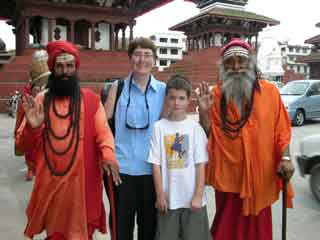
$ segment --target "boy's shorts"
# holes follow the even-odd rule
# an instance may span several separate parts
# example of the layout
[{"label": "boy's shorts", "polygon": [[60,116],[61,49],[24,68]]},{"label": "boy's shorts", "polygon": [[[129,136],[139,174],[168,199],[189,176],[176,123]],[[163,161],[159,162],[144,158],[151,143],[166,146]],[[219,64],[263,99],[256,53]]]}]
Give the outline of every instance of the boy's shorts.
[{"label": "boy's shorts", "polygon": [[174,210],[168,210],[168,212],[164,214],[162,213],[158,213],[157,231],[156,232],[155,240],[211,240],[206,205],[199,210],[200,211],[194,212],[188,208],[182,208]]}]

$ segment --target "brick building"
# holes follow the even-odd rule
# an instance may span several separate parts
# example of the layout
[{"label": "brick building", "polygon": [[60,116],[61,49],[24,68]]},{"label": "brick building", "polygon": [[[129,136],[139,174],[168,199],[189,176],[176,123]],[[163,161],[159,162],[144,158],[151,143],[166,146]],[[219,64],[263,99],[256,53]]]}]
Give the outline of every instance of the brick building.
[{"label": "brick building", "polygon": [[309,79],[310,72],[310,68],[307,63],[299,62],[299,58],[302,57],[309,55],[311,52],[311,46],[308,44],[295,44],[288,42],[280,42],[279,45],[281,49],[283,57],[284,62],[285,66],[286,64],[287,70],[291,70],[295,72],[294,73],[303,75],[304,80],[305,79]]},{"label": "brick building", "polygon": [[[306,40],[305,43],[314,45],[313,46],[310,55],[303,57],[300,58],[300,61],[309,65],[310,69],[310,79],[320,79],[320,35],[318,35]],[[317,22],[316,27],[320,28],[320,23],[318,23]]]}]

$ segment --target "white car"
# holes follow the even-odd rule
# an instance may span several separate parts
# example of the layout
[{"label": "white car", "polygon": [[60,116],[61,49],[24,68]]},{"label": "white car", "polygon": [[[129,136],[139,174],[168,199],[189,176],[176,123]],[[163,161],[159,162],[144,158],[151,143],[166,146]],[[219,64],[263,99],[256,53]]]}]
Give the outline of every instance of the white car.
[{"label": "white car", "polygon": [[303,139],[300,143],[300,149],[301,155],[297,156],[297,160],[301,175],[304,177],[306,174],[310,174],[310,184],[311,190],[316,199],[320,202],[320,135],[313,135]]}]

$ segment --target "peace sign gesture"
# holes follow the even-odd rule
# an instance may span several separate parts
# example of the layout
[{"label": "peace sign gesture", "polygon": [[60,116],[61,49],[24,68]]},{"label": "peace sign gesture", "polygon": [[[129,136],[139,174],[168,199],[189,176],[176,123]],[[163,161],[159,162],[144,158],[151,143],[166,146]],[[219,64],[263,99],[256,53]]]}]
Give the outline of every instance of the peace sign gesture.
[{"label": "peace sign gesture", "polygon": [[28,122],[32,128],[37,128],[41,126],[44,120],[44,111],[43,106],[44,105],[37,103],[33,97],[29,95],[25,95],[27,96],[23,96],[23,100],[22,105],[25,112],[25,115]]}]

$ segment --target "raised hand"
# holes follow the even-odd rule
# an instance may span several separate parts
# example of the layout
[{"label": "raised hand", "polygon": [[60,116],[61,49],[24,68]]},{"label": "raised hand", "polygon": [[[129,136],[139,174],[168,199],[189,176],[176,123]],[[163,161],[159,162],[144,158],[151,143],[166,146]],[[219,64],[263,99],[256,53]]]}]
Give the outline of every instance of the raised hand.
[{"label": "raised hand", "polygon": [[24,96],[22,100],[23,100],[22,105],[25,112],[25,115],[28,122],[32,128],[37,128],[41,126],[44,121],[44,112],[43,105],[41,104],[36,103],[35,99],[32,96],[28,95],[26,96]]},{"label": "raised hand", "polygon": [[210,92],[208,84],[203,82],[204,83],[201,83],[199,88],[196,92],[197,99],[199,110],[199,117],[200,123],[203,128],[208,136],[209,136],[210,132],[210,128],[211,124],[210,119],[210,109],[211,109],[214,102],[212,94]]},{"label": "raised hand", "polygon": [[202,82],[204,83],[201,83],[198,91],[196,91],[197,100],[198,102],[199,112],[208,112],[211,108],[214,102],[213,99],[211,92],[210,92],[208,83]]}]

